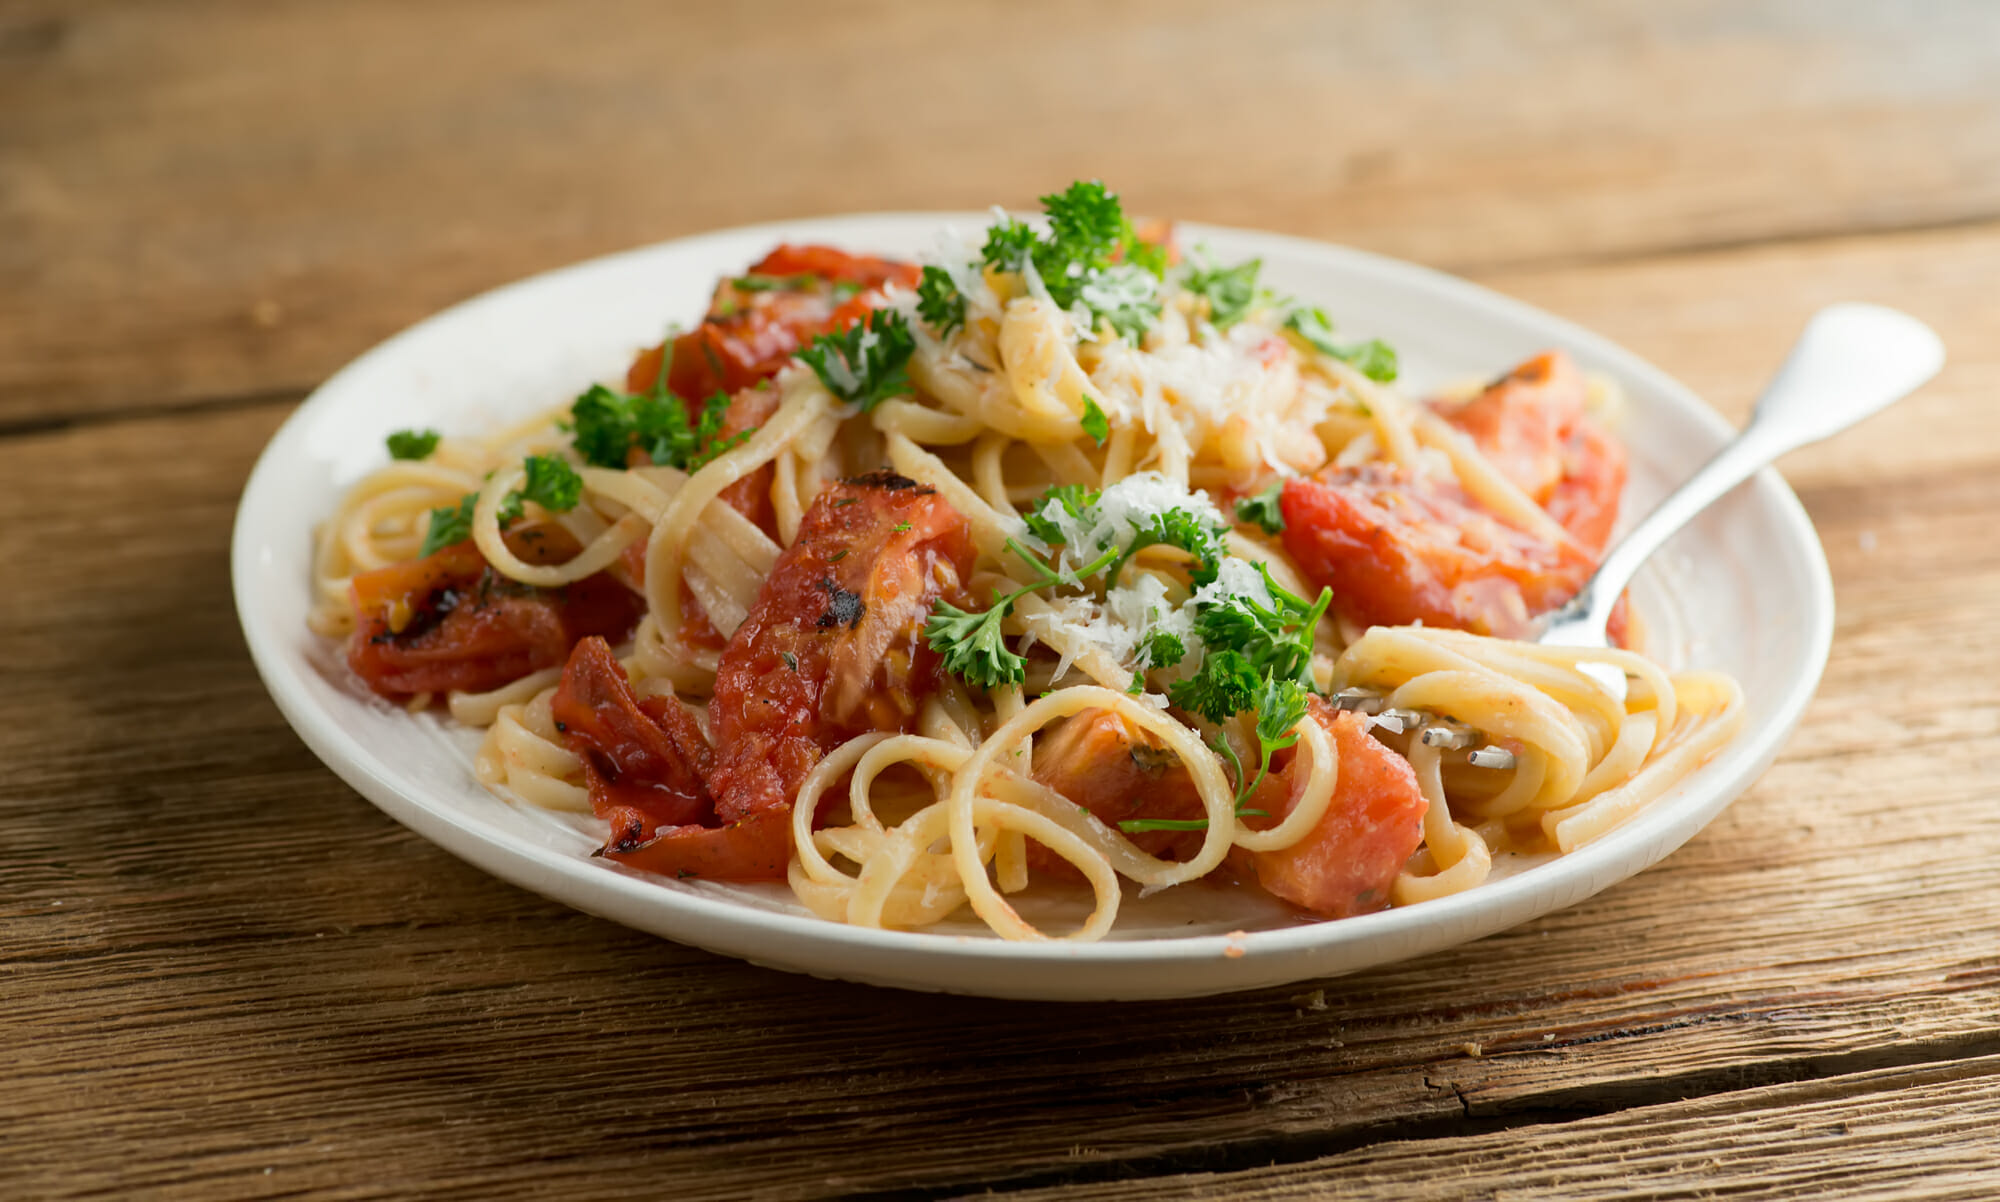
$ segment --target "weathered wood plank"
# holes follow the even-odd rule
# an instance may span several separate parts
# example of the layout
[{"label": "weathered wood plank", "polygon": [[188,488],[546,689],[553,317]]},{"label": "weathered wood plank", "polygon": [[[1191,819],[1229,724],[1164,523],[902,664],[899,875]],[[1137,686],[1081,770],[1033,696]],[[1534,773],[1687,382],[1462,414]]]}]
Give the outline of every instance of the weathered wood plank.
[{"label": "weathered wood plank", "polygon": [[1563,1197],[1894,1199],[1898,1202],[1989,1196],[2000,1177],[2000,1145],[1991,1136],[2000,1115],[2000,1057],[1984,1057],[1913,1069],[1886,1070],[1738,1092],[1562,1123],[1522,1126],[1475,1136],[1386,1143],[1322,1159],[1224,1174],[1193,1174],[1009,1193],[1010,1198],[1068,1202],[1167,1197],[1278,1200],[1334,1196],[1354,1200],[1428,1198],[1503,1200]]},{"label": "weathered wood plank", "polygon": [[1984,219],[2000,210],[2000,10],[1970,0],[1922,5],[1765,0],[1743,5],[1552,0],[1324,6],[1289,0],[1245,4],[709,5],[352,2],[339,5],[14,1],[0,8],[0,424],[309,386],[369,344],[440,306],[500,282],[595,253],[745,221],[842,210],[1019,204],[1080,174],[1108,178],[1143,211],[1328,237],[1457,269]]},{"label": "weathered wood plank", "polygon": [[[11,887],[0,894],[0,1032],[11,1088],[0,1092],[0,1167],[40,1189],[391,1196],[423,1184],[505,1199],[587,1180],[605,1192],[786,1196],[1043,1180],[1060,1170],[1185,1166],[1437,1129],[1462,1117],[1602,1110],[1866,1065],[1989,1051],[1997,1036],[2000,822],[1985,782],[2000,737],[1999,652],[1986,603],[2000,579],[1987,531],[2000,504],[1977,468],[1903,476],[1884,458],[1867,475],[1806,493],[1836,553],[1846,640],[1791,755],[1710,830],[1661,867],[1571,910],[1453,953],[1313,989],[1111,1010],[927,998],[792,978],[720,960],[568,912],[478,874],[390,824],[332,778],[287,733],[242,656],[226,587],[225,536],[236,489],[283,406],[90,427],[0,442],[0,477],[15,482],[8,560],[47,566],[13,581],[0,615],[0,654],[13,686],[0,699],[0,833]],[[1659,303],[1672,329],[1724,274],[1719,266]],[[1943,642],[1961,666],[1933,679],[1909,673]]]}]

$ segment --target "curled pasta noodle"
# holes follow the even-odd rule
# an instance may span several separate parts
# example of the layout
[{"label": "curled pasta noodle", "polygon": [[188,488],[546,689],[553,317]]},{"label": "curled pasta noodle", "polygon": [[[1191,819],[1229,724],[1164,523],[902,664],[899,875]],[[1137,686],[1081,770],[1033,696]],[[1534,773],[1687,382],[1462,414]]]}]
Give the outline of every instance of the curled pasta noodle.
[{"label": "curled pasta noodle", "polygon": [[[1095,308],[1119,269],[1099,262],[1072,279],[1043,278],[1032,255],[1013,269],[971,259],[944,265],[963,305],[947,329],[934,329],[916,297],[890,288],[874,300],[909,326],[899,386],[871,396],[822,361],[775,368],[755,425],[725,439],[680,413],[700,455],[586,455],[569,408],[539,413],[485,437],[447,437],[423,460],[391,463],[356,483],[318,530],[309,624],[324,635],[359,640],[356,579],[435,552],[449,521],[503,586],[549,595],[611,578],[644,602],[619,659],[637,701],[683,707],[706,738],[729,728],[717,674],[790,561],[830,483],[886,468],[928,489],[964,526],[972,564],[953,596],[967,619],[1002,603],[986,634],[1018,663],[990,680],[930,668],[895,729],[865,729],[829,739],[790,797],[786,887],[802,908],[830,921],[883,929],[922,928],[965,914],[1006,940],[1102,940],[1136,899],[1205,878],[1252,880],[1319,858],[1351,820],[1358,795],[1392,778],[1408,793],[1409,856],[1397,849],[1374,904],[1412,905],[1479,887],[1505,853],[1569,853],[1635,819],[1718,752],[1745,721],[1742,689],[1718,672],[1670,672],[1636,651],[1545,647],[1425,624],[1371,626],[1341,605],[1283,608],[1320,596],[1313,559],[1284,533],[1294,494],[1265,492],[1282,477],[1360,470],[1444,484],[1484,516],[1569,555],[1584,553],[1577,537],[1445,411],[1403,394],[1307,336],[1260,292],[1229,317],[1183,273],[1116,277],[1148,316],[1139,333]],[[473,765],[478,779],[509,800],[599,824],[585,745],[556,719],[565,669],[545,662],[498,687],[445,692],[451,720],[484,731]],[[1228,600],[1296,618],[1303,650],[1281,671],[1243,655],[1263,694],[1207,713],[1189,700],[1229,631],[1203,622]],[[1084,800],[1074,757],[1091,754],[1082,772],[1141,780],[1136,820]],[[557,456],[575,472],[576,502],[526,500],[529,456]],[[1208,527],[1213,549],[1170,531],[1157,497],[1178,497]],[[560,560],[517,539],[516,512],[562,527]],[[1090,537],[1103,539],[1104,580],[1079,579]],[[1471,735],[1436,741],[1397,714]],[[1627,679],[1621,697],[1592,675],[1608,667]],[[1044,919],[1046,897],[1062,898],[1070,918]],[[1473,733],[1489,755],[1459,754]],[[925,655],[946,649],[927,625]],[[1106,731],[1108,754],[1082,737]]]}]

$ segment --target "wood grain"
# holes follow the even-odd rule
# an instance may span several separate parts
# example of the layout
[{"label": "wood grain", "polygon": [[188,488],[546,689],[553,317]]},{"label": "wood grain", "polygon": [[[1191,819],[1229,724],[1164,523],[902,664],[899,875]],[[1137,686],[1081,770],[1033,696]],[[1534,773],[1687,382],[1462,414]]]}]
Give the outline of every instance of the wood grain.
[{"label": "wood grain", "polygon": [[[0,557],[14,568],[0,603],[0,1195],[34,1197],[1040,1196],[1947,1197],[1991,1192],[2000,1079],[2000,549],[2000,350],[2000,11],[1973,3],[1591,3],[857,6],[438,3],[0,2]],[[926,997],[780,975],[626,931],[497,882],[397,827],[323,769],[287,729],[245,657],[228,594],[228,523],[254,455],[302,392],[363,347],[452,298],[584,254],[744,220],[847,209],[1018,203],[1077,174],[1104,174],[1147,210],[1336,238],[1455,267],[1632,345],[1737,418],[1808,312],[1837,298],[1901,304],[1941,329],[1953,360],[1933,387],[1852,435],[1787,460],[1834,568],[1840,624],[1822,691],[1778,765],[1714,825],[1663,864],[1574,908],[1461,949],[1358,977],[1199,1002],[1085,1008]]]},{"label": "wood grain", "polygon": [[1987,1197],[2000,1177],[2000,1150],[1990,1133],[2000,1114],[2000,1058],[1985,1057],[1914,1070],[1878,1071],[1801,1084],[1762,1088],[1563,1123],[1522,1126],[1463,1138],[1392,1142],[1321,1160],[1227,1174],[1191,1174],[1133,1182],[1034,1190],[1012,1195],[1018,1199],[1073,1202],[1160,1197],[1277,1200],[1337,1196],[1356,1201],[1419,1198],[1531,1199],[1552,1196],[1641,1196],[1652,1199],[1781,1198],[1918,1200]]},{"label": "wood grain", "polygon": [[1502,3],[1053,3],[660,6],[622,0],[293,3],[10,0],[0,11],[0,424],[306,389],[366,346],[447,303],[521,275],[613,249],[746,221],[849,210],[1020,205],[1076,176],[1103,176],[1142,211],[1326,237],[1459,270],[1985,220],[2000,214],[2000,10],[1973,0],[1889,3],[1506,0]]},{"label": "wood grain", "polygon": [[[649,939],[548,904],[468,869],[392,825],[321,769],[284,728],[243,657],[227,597],[224,546],[237,486],[285,405],[70,429],[0,442],[0,475],[31,485],[7,536],[13,561],[63,564],[17,582],[0,625],[0,650],[18,682],[0,705],[0,755],[27,768],[0,785],[0,841],[17,855],[0,917],[0,1023],[15,1084],[0,1100],[6,1160],[23,1179],[122,1193],[139,1186],[198,1197],[300,1188],[391,1195],[436,1182],[479,1197],[527,1196],[563,1182],[648,1194],[663,1180],[699,1182],[704,1196],[801,1197],[875,1190],[943,1191],[1284,1160],[1458,1130],[1467,1119],[1512,1123],[2000,1049],[2000,894],[1991,887],[2000,823],[1982,783],[2000,737],[1989,598],[1997,567],[1981,539],[1996,506],[1984,472],[1875,477],[1806,491],[1840,573],[1843,648],[1791,752],[1747,798],[1663,866],[1569,911],[1476,945],[1350,981],[1199,1002],[1097,1009],[937,999],[788,978]],[[1914,705],[1905,666],[1943,641],[1967,661]],[[1666,308],[1699,305],[1724,265],[1715,263]]]}]

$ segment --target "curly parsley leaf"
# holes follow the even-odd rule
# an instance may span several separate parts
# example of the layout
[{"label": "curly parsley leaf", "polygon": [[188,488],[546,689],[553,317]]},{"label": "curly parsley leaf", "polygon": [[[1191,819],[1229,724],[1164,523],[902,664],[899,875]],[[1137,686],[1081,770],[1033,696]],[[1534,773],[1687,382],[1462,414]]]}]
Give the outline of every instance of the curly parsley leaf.
[{"label": "curly parsley leaf", "polygon": [[1041,241],[1034,229],[1018,219],[1010,219],[989,228],[987,240],[982,250],[982,260],[989,266],[1001,271],[1018,272],[1033,259]]},{"label": "curly parsley leaf", "polygon": [[1017,684],[1024,680],[1026,659],[1006,647],[1000,625],[1019,594],[1003,598],[996,592],[993,606],[982,612],[968,612],[940,598],[926,623],[924,632],[932,649],[942,653],[945,669],[967,682],[989,690],[1008,684]]},{"label": "curly parsley leaf", "polygon": [[665,387],[666,367],[664,363],[659,378],[646,394],[624,394],[597,384],[574,401],[569,420],[573,446],[586,465],[623,470],[635,445],[653,463],[692,472],[753,435],[754,427],[724,438],[721,433],[730,401],[726,395],[715,393],[693,414],[688,403]]},{"label": "curly parsley leaf", "polygon": [[1100,180],[1074,181],[1064,192],[1043,196],[1040,200],[1048,217],[1052,245],[1071,261],[1100,267],[1133,236],[1120,201]]},{"label": "curly parsley leaf", "polygon": [[1271,753],[1296,744],[1298,737],[1295,727],[1306,715],[1311,692],[1296,680],[1270,679],[1260,692],[1257,707],[1256,734],[1264,748],[1264,756],[1267,766]]},{"label": "curly parsley leaf", "polygon": [[583,479],[568,461],[554,454],[537,454],[524,460],[525,478],[517,494],[553,512],[565,512],[574,509],[582,497]]},{"label": "curly parsley leaf", "polygon": [[843,333],[818,335],[797,357],[809,364],[829,390],[842,400],[856,403],[864,413],[888,399],[913,393],[906,369],[915,348],[914,335],[902,313],[878,309]]},{"label": "curly parsley leaf", "polygon": [[938,266],[925,266],[917,291],[919,316],[941,337],[946,337],[965,322],[966,303],[949,274]]},{"label": "curly parsley leaf", "polygon": [[924,628],[930,646],[943,655],[946,669],[970,683],[989,689],[1008,683],[1018,683],[1024,678],[1025,658],[1005,647],[1000,624],[1020,598],[1045,588],[1067,584],[1074,585],[1103,569],[1117,553],[1109,549],[1094,562],[1073,573],[1057,572],[1010,538],[1005,544],[1036,575],[1036,581],[1003,596],[996,589],[991,606],[983,612],[966,612],[939,597]]},{"label": "curly parsley leaf", "polygon": [[1261,260],[1253,259],[1229,268],[1197,269],[1189,272],[1182,285],[1189,291],[1204,297],[1208,302],[1210,322],[1218,329],[1227,329],[1247,316],[1257,298],[1257,280],[1261,267]]},{"label": "curly parsley leaf", "polygon": [[1094,398],[1085,395],[1084,402],[1084,412],[1081,419],[1081,428],[1100,447],[1104,445],[1109,435],[1109,425],[1107,417]]},{"label": "curly parsley leaf", "polygon": [[1236,798],[1239,814],[1245,800],[1253,795],[1268,773],[1275,752],[1294,745],[1299,737],[1294,727],[1305,718],[1310,692],[1297,681],[1272,678],[1266,681],[1257,697],[1255,733],[1260,745],[1260,763],[1256,777],[1243,783],[1240,765],[1238,771],[1239,786]]},{"label": "curly parsley leaf", "polygon": [[1275,481],[1265,489],[1239,502],[1235,509],[1235,516],[1239,522],[1255,524],[1267,534],[1276,534],[1285,530],[1286,526],[1280,504],[1285,481],[1281,478]]},{"label": "curly parsley leaf", "polygon": [[631,409],[637,397],[617,393],[602,385],[594,385],[573,403],[569,420],[573,447],[588,465],[622,470],[627,465],[627,457],[635,436],[635,419]]},{"label": "curly parsley leaf", "polygon": [[1399,372],[1398,357],[1393,348],[1376,338],[1359,343],[1343,345],[1334,341],[1331,324],[1324,311],[1317,308],[1301,307],[1293,310],[1287,319],[1286,326],[1319,352],[1348,363],[1370,379],[1382,383],[1394,382]]},{"label": "curly parsley leaf", "polygon": [[1196,585],[1208,584],[1217,579],[1220,562],[1226,553],[1222,540],[1227,530],[1210,524],[1190,511],[1174,508],[1151,515],[1144,525],[1135,525],[1134,537],[1107,571],[1106,580],[1114,585],[1125,563],[1146,547],[1164,545],[1177,548],[1189,554],[1193,561],[1188,570],[1190,578]]},{"label": "curly parsley leaf", "polygon": [[754,426],[725,437],[722,432],[731,398],[719,392],[710,396],[692,422],[689,406],[670,393],[666,402],[650,397],[639,397],[633,411],[634,438],[653,463],[671,465],[689,472],[695,471],[726,451],[740,444],[755,433]]},{"label": "curly parsley leaf", "polygon": [[1094,512],[1100,493],[1079,484],[1070,484],[1050,488],[1041,495],[1023,517],[1030,532],[1043,541],[1053,545],[1067,542],[1060,524],[1045,516],[1050,502],[1058,503],[1064,511],[1079,523],[1088,524],[1095,522]]},{"label": "curly parsley leaf", "polygon": [[1219,724],[1239,713],[1254,708],[1265,678],[1246,655],[1231,649],[1211,649],[1206,655],[1200,668],[1194,675],[1170,685],[1168,696],[1174,706]]},{"label": "curly parsley leaf", "polygon": [[1269,608],[1251,596],[1233,594],[1205,605],[1195,617],[1195,630],[1207,647],[1232,650],[1244,656],[1262,676],[1311,684],[1311,663],[1316,625],[1331,601],[1331,589],[1323,589],[1316,600],[1308,602],[1274,583],[1265,564],[1256,565],[1273,600]]},{"label": "curly parsley leaf", "polygon": [[[1213,746],[1229,762],[1236,785],[1234,800],[1236,816],[1268,816],[1267,811],[1245,807],[1267,775],[1276,752],[1294,745],[1299,738],[1295,728],[1306,717],[1311,693],[1296,681],[1256,677],[1233,652],[1223,652],[1209,661],[1221,661],[1212,676],[1206,663],[1202,674],[1176,685],[1169,697],[1180,708],[1203,714],[1218,723],[1237,712],[1256,711],[1255,733],[1259,743],[1259,769],[1247,780],[1244,766],[1226,738],[1218,736]],[[1128,834],[1150,830],[1206,830],[1207,820],[1134,819],[1118,823]]]},{"label": "curly parsley leaf", "polygon": [[1165,248],[1139,241],[1116,196],[1099,181],[1077,181],[1064,191],[1040,198],[1050,227],[1045,237],[1022,221],[1011,219],[990,227],[981,260],[1000,271],[1023,272],[1031,265],[1051,299],[1060,309],[1071,310],[1081,304],[1092,320],[1108,323],[1119,334],[1136,342],[1161,312],[1156,286],[1165,266]]},{"label": "curly parsley leaf", "polygon": [[1138,658],[1140,669],[1167,668],[1177,666],[1186,658],[1187,650],[1184,641],[1175,633],[1155,628],[1145,636],[1140,645]]},{"label": "curly parsley leaf", "polygon": [[435,449],[441,438],[440,433],[433,429],[417,430],[399,430],[387,435],[386,444],[389,453],[394,460],[421,460],[427,458]]},{"label": "curly parsley leaf", "polygon": [[470,538],[473,514],[477,499],[477,493],[466,493],[457,506],[446,506],[431,509],[421,552],[422,557],[427,557],[446,547]]}]

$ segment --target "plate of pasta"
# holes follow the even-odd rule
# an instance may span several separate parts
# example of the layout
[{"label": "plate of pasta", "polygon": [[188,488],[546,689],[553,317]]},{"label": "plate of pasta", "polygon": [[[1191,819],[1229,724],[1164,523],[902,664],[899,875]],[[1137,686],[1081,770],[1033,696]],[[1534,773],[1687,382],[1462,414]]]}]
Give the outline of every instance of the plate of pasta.
[{"label": "plate of pasta", "polygon": [[1079,181],[1031,213],[860,215],[723,231],[578,264],[477,297],[391,338],[328,380],[279,430],[246,485],[232,544],[236,600],[254,661],[288,721],[331,768],[396,820],[493,874],[589,912],[695,946],[792,971],[916,989],[1071,1000],[1194,996],[1330,976],[1446,948],[1572,904],[1653,864],[1700,830],[1767,767],[1811,699],[1831,641],[1831,581],[1809,519],[1771,471],[1706,513],[1639,577],[1602,652],[1538,646],[1538,620],[1576,591],[1617,529],[1720,447],[1729,429],[1673,379],[1599,336],[1458,279],[1360,252],[1266,233],[1133,221],[1103,184]]}]

